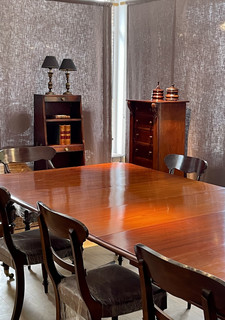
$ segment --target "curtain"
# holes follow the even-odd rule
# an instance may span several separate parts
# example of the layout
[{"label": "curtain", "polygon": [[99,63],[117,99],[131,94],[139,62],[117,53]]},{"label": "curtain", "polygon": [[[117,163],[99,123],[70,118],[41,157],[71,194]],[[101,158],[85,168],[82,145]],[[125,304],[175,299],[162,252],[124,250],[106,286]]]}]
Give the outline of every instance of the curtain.
[{"label": "curtain", "polygon": [[129,5],[128,10],[128,99],[151,99],[152,91],[159,81],[164,91],[174,83],[179,90],[179,100],[189,100],[187,114],[187,133],[188,137],[187,144],[187,154],[207,160],[209,166],[203,178],[206,182],[225,186],[225,172],[224,168],[225,156],[225,74],[224,70],[225,60],[225,0],[220,0],[160,0],[138,5]]}]

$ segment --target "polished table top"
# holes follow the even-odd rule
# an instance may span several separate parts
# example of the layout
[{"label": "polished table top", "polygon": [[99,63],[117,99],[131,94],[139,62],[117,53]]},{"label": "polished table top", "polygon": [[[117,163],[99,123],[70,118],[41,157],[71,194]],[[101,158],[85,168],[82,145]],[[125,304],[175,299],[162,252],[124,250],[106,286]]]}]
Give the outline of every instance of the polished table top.
[{"label": "polished table top", "polygon": [[69,168],[55,169],[14,174],[0,175],[0,185],[6,187],[14,197],[27,202],[30,206],[36,207],[36,201],[41,201],[53,209],[74,217],[85,223],[89,230],[91,239],[130,259],[135,261],[134,248],[135,243],[143,243],[162,254],[186,264],[213,274],[225,280],[225,188],[176,176],[131,164],[119,163],[106,164]]}]

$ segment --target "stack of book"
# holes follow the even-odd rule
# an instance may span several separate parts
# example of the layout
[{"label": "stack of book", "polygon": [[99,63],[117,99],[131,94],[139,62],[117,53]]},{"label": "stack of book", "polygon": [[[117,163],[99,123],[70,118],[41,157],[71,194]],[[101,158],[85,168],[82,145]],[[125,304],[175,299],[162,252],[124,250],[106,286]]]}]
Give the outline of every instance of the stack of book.
[{"label": "stack of book", "polygon": [[67,145],[71,144],[71,125],[60,125],[59,128],[59,144],[62,145]]}]

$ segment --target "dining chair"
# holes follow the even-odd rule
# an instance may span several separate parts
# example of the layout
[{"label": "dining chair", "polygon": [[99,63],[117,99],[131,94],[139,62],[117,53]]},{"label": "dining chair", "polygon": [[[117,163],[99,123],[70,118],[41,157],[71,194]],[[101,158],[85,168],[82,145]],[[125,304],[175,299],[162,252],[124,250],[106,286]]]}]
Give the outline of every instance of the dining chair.
[{"label": "dining chair", "polygon": [[3,155],[0,159],[4,166],[4,172],[6,173],[10,173],[9,163],[22,163],[33,162],[43,160],[47,161],[46,162],[46,169],[49,168],[54,168],[54,166],[52,162],[52,160],[56,153],[55,149],[49,146],[20,146],[22,147],[5,148],[1,149],[2,151],[2,155]]},{"label": "dining chair", "polygon": [[[27,265],[42,264],[43,283],[46,294],[48,291],[48,286],[47,273],[43,261],[42,249],[39,228],[14,234],[12,232],[12,222],[15,209],[12,205],[12,201],[10,193],[4,187],[0,187],[0,218],[1,222],[0,229],[3,233],[3,237],[0,238],[0,260],[6,265],[15,269],[16,277],[16,290],[14,306],[12,317],[11,320],[19,320],[23,304],[24,296],[24,266]],[[51,242],[54,249],[61,258],[70,257],[72,256],[71,247],[69,241],[65,240],[51,234]],[[67,266],[69,271],[73,271],[64,262],[63,267]]]},{"label": "dining chair", "polygon": [[[10,165],[13,164],[24,164],[24,163],[28,164],[34,162],[45,161],[46,165],[45,164],[46,169],[54,168],[52,160],[56,153],[55,149],[49,146],[20,146],[22,147],[4,148],[0,150],[0,163],[2,163],[4,167],[4,173],[11,173]],[[30,230],[30,223],[37,221],[37,217],[36,213],[27,211],[22,209],[21,207],[17,206],[19,213],[23,217],[23,221],[25,225],[25,230]],[[22,167],[22,172],[31,170],[28,165],[26,167]]]},{"label": "dining chair", "polygon": [[[141,309],[141,300],[140,281],[137,273],[115,263],[110,263],[91,270],[86,270],[84,266],[83,255],[84,248],[83,244],[86,240],[89,233],[87,227],[81,222],[71,217],[52,210],[42,203],[38,201],[38,207],[40,212],[39,219],[44,261],[46,269],[52,281],[55,293],[56,307],[56,319],[59,320],[67,307],[74,311],[79,319],[91,320],[99,320],[105,317],[110,317],[115,320],[118,316],[136,311]],[[74,269],[74,274],[69,276],[64,276],[58,272],[56,262],[60,259],[52,248],[49,236],[49,232],[66,239],[70,239],[73,253]],[[153,293],[155,303],[163,309],[166,309],[166,292],[153,284]]]},{"label": "dining chair", "polygon": [[[187,156],[176,154],[168,154],[164,159],[164,161],[168,169],[170,174],[174,174],[175,169],[183,172],[185,178],[187,178],[187,174],[190,173],[195,173],[196,175],[196,180],[200,180],[201,176],[205,171],[207,169],[208,165],[207,161],[198,158]],[[188,302],[187,308],[189,309],[191,308],[191,304]]]},{"label": "dining chair", "polygon": [[143,320],[155,320],[155,316],[158,320],[173,319],[167,315],[167,314],[154,304],[152,297],[152,282],[156,283],[164,290],[177,297],[190,302],[203,310],[205,320],[225,319],[225,282],[222,280],[210,274],[183,264],[168,258],[162,255],[148,247],[142,244],[137,244],[135,247],[135,251],[138,261],[141,286],[143,311]]},{"label": "dining chair", "polygon": [[[52,160],[56,152],[54,148],[47,146],[22,146],[20,147],[4,148],[0,150],[0,163],[2,163],[4,167],[4,173],[6,174],[11,173],[10,165],[17,164],[19,167],[13,167],[14,171],[22,173],[31,170],[28,164],[37,161],[46,161],[46,168],[54,168]],[[17,204],[11,205],[11,214],[10,219],[11,231],[14,232],[14,228],[22,228],[22,224],[19,220],[22,218],[23,223],[25,226],[25,230],[30,230],[30,224],[36,222],[37,224],[37,213],[26,209],[22,206]],[[9,272],[9,266],[3,262],[4,271],[6,276],[9,276],[9,278],[13,278],[14,274]],[[21,166],[22,164],[26,164],[25,166]],[[17,222],[15,224],[12,219]]]},{"label": "dining chair", "polygon": [[184,173],[184,177],[187,177],[188,172],[189,173],[196,173],[196,180],[200,180],[201,176],[205,171],[207,169],[208,165],[207,161],[198,158],[187,156],[176,154],[168,154],[164,159],[164,161],[168,169],[170,174],[174,174],[175,169],[183,172]]}]

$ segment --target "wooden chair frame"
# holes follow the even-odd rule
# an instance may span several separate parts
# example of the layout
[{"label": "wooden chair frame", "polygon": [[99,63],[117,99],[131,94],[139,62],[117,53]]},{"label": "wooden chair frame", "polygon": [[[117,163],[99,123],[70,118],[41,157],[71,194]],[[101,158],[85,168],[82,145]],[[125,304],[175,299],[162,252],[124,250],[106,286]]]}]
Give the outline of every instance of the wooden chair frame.
[{"label": "wooden chair frame", "polygon": [[201,176],[205,171],[207,169],[208,165],[207,161],[198,158],[187,156],[176,154],[168,154],[165,158],[164,160],[170,174],[174,174],[175,169],[183,172],[184,173],[184,177],[188,177],[187,176],[188,173],[196,173],[198,182],[200,180]]},{"label": "wooden chair frame", "polygon": [[155,320],[155,315],[159,320],[172,319],[155,305],[154,305],[152,297],[152,281],[158,284],[161,288],[175,296],[191,303],[203,309],[205,320],[225,319],[225,282],[215,276],[193,268],[170,259],[158,253],[142,244],[136,244],[135,249],[136,255],[138,260],[142,294],[143,312],[143,320]]},{"label": "wooden chair frame", "polygon": [[[12,228],[9,222],[8,217],[8,211],[11,204],[11,197],[9,192],[5,189],[1,187],[0,190],[0,209],[1,223],[2,221],[1,227],[3,231],[4,239],[6,243],[8,249],[13,259],[16,276],[16,293],[14,307],[12,316],[11,320],[19,320],[22,309],[24,297],[24,281],[25,283],[24,274],[24,265],[28,265],[25,253],[19,250],[14,244],[12,236]],[[43,276],[44,280],[45,292],[47,292],[47,273],[44,265],[42,262],[42,268]]]},{"label": "wooden chair frame", "polygon": [[[47,272],[43,260],[41,242],[39,231],[40,230],[36,229],[29,231],[24,231],[20,233],[13,234],[12,231],[13,228],[11,220],[11,210],[13,210],[12,202],[10,193],[4,188],[0,186],[0,222],[1,220],[0,229],[3,234],[4,239],[0,240],[5,242],[7,248],[1,243],[3,254],[1,257],[2,260],[6,255],[7,249],[9,257],[11,255],[13,262],[11,262],[10,266],[15,269],[16,277],[16,291],[12,320],[19,320],[22,309],[24,297],[24,266],[30,266],[30,264],[42,264],[43,283],[46,294],[48,291],[48,285]],[[59,251],[62,257],[72,257],[71,248],[69,243],[60,238],[50,236],[58,253]],[[35,255],[31,263],[28,260],[29,255]],[[26,241],[29,245],[31,239],[32,248],[25,245]],[[67,264],[62,262],[62,267],[67,267]],[[10,268],[5,263],[6,271]],[[14,274],[7,274],[12,278]],[[6,256],[7,264],[9,259]],[[71,272],[71,268],[66,268]],[[32,244],[32,238],[34,241]],[[21,245],[22,249],[19,249]]]},{"label": "wooden chair frame", "polygon": [[47,168],[54,168],[54,166],[52,162],[52,160],[56,153],[55,149],[51,147],[47,146],[22,146],[24,147],[5,148],[0,150],[0,162],[2,162],[4,166],[4,172],[6,173],[10,173],[9,164],[12,163],[22,163],[38,161],[42,160],[46,160],[47,166]]},{"label": "wooden chair frame", "polygon": [[[52,249],[49,237],[49,232],[64,238],[70,239],[73,253],[75,279],[69,281],[76,281],[78,285],[78,290],[88,309],[92,320],[99,320],[103,317],[111,317],[115,320],[118,319],[118,315],[106,313],[108,314],[106,315],[103,310],[103,305],[99,299],[91,295],[89,287],[90,284],[88,278],[91,271],[94,279],[95,279],[95,271],[100,272],[104,274],[103,278],[105,277],[104,268],[106,268],[109,276],[109,272],[114,272],[115,268],[109,264],[100,268],[92,269],[87,275],[83,263],[83,244],[88,236],[88,228],[79,221],[73,218],[50,209],[42,203],[38,201],[38,207],[40,212],[39,219],[43,251],[43,256],[46,269],[52,281],[55,293],[56,303],[56,319],[59,320],[61,315],[60,304],[60,299],[58,289],[59,284],[63,280],[64,276],[58,272],[54,261],[60,260]],[[128,270],[122,272],[128,272],[130,281],[132,283],[132,277],[135,275],[136,280],[136,274],[117,264],[117,271]],[[138,306],[137,301],[134,301],[135,308]],[[119,279],[118,284],[118,288],[120,288],[121,283]],[[100,283],[96,283],[96,287],[100,287]],[[140,291],[139,281],[137,281],[138,287]],[[123,291],[123,286],[121,286],[121,291]],[[166,295],[163,290],[164,298]],[[134,287],[134,293],[135,291],[137,287]],[[135,309],[136,312],[139,309]]]}]

